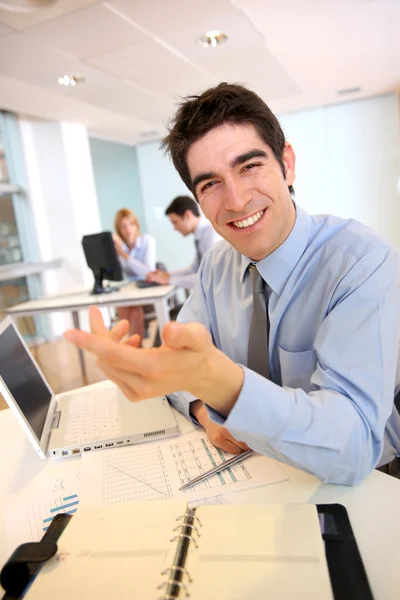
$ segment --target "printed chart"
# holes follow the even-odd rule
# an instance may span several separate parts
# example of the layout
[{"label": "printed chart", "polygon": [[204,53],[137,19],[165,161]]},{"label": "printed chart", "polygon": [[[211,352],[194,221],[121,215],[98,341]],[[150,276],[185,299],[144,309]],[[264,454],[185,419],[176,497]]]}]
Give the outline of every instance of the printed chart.
[{"label": "printed chart", "polygon": [[[183,442],[178,442],[170,446],[171,452],[181,485],[198,476],[218,465],[227,461],[232,455],[229,454],[211,445],[204,436],[199,439]],[[240,482],[250,481],[252,478],[246,466],[246,461],[227,469],[195,485],[197,490],[203,489],[217,488],[223,486],[228,486]],[[223,492],[228,493],[229,490],[221,490],[220,488],[219,493]]]},{"label": "printed chart", "polygon": [[171,440],[144,444],[86,454],[82,458],[82,502],[111,503],[138,500],[161,500],[184,497],[190,502],[219,496],[285,480],[279,465],[274,461],[262,456],[254,456],[184,491],[179,490],[184,483],[215,466],[224,462],[231,456],[211,445],[203,432],[196,431]]},{"label": "printed chart", "polygon": [[173,498],[166,471],[163,467],[163,460],[159,446],[147,446],[135,447],[136,451],[132,457],[131,447],[119,451],[119,456],[115,456],[116,450],[105,451],[101,453],[101,473],[102,501],[108,503],[121,502],[135,500],[159,500]]},{"label": "printed chart", "polygon": [[54,516],[60,513],[74,514],[77,510],[79,505],[79,498],[77,494],[65,492],[61,495],[55,495],[45,500],[33,497],[24,505],[15,505],[8,508],[7,513],[7,531],[10,549],[15,549],[15,547],[22,543],[34,541],[39,541],[47,530]]}]

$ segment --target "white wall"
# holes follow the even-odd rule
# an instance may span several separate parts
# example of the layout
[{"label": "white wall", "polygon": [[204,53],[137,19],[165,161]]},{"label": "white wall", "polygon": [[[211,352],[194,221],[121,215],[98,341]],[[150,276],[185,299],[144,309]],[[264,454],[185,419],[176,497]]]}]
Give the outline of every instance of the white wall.
[{"label": "white wall", "polygon": [[295,184],[296,199],[310,214],[329,213],[345,218],[353,217],[379,232],[400,251],[400,114],[397,94],[388,94],[359,101],[330,106],[280,117],[280,121],[288,141],[292,143],[297,157],[297,172]]},{"label": "white wall", "polygon": [[173,229],[168,217],[164,214],[166,208],[177,195],[191,195],[170,161],[159,149],[159,142],[139,145],[136,147],[140,181],[147,226],[147,231],[155,237],[157,244],[157,260],[164,262],[169,270],[186,266],[192,261],[195,254],[193,236],[184,237]]},{"label": "white wall", "polygon": [[[84,127],[75,124],[23,120],[19,123],[28,181],[29,199],[34,217],[34,227],[39,250],[39,260],[50,260],[54,258],[63,258],[65,262],[62,268],[45,272],[42,277],[43,294],[65,293],[72,290],[90,288],[93,284],[93,276],[86,263],[81,245],[81,239],[84,234],[99,232],[101,228],[87,133]],[[71,324],[68,312],[49,315],[50,336],[60,336]]]}]

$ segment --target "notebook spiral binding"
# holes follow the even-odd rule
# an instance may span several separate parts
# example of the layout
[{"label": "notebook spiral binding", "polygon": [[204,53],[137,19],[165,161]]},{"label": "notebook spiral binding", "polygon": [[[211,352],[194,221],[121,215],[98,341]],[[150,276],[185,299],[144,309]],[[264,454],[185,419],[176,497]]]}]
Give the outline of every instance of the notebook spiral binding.
[{"label": "notebook spiral binding", "polygon": [[[195,509],[188,508],[184,515],[179,516],[175,521],[183,521],[172,531],[178,531],[179,533],[172,537],[170,541],[177,541],[177,547],[174,558],[173,564],[161,573],[162,576],[169,576],[166,580],[158,586],[158,590],[165,588],[165,594],[158,600],[176,600],[182,591],[187,599],[190,595],[187,584],[183,580],[185,577],[189,585],[193,581],[189,573],[185,567],[186,557],[191,543],[193,543],[196,549],[198,548],[197,540],[200,536],[199,528],[203,526],[195,513]],[[193,524],[196,520],[197,525]]]}]

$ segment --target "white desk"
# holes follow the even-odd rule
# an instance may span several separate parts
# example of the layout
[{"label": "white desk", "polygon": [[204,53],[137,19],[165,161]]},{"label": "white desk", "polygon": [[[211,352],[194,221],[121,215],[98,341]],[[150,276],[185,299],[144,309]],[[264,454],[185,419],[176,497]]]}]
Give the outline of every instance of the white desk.
[{"label": "white desk", "polygon": [[[67,311],[71,312],[74,326],[76,328],[80,328],[79,315],[79,310],[87,309],[90,305],[96,305],[100,307],[116,307],[146,305],[154,305],[160,331],[169,320],[169,313],[168,300],[174,293],[175,287],[170,285],[145,288],[139,288],[133,283],[121,287],[119,290],[108,293],[93,295],[88,291],[80,291],[61,295],[44,297],[32,300],[7,308],[5,312],[12,317],[29,316],[52,312]],[[83,351],[79,350],[79,357],[83,378],[86,374]]]},{"label": "white desk", "polygon": [[[375,470],[361,485],[354,488],[322,484],[314,477],[282,464],[282,470],[289,477],[289,481],[242,493],[232,494],[226,497],[230,502],[243,503],[303,502],[320,503],[342,503],[347,509],[368,576],[375,600],[397,600],[400,596],[400,481]],[[2,410],[0,414],[0,506],[4,515],[4,506],[9,503],[10,497],[19,492],[29,490],[53,473],[58,477],[72,477],[80,471],[80,458],[57,462],[49,460],[45,461],[38,459],[17,423],[10,410]],[[0,567],[6,560],[5,522],[3,518],[0,522]],[[182,432],[191,430],[192,426],[179,414],[178,419]],[[110,385],[108,381],[90,387]]]}]

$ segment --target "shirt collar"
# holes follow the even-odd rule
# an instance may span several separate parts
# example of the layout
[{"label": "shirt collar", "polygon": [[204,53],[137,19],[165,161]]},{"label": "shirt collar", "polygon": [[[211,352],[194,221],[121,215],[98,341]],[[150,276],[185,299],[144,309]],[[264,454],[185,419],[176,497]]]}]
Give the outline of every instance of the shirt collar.
[{"label": "shirt collar", "polygon": [[[296,210],[296,218],[294,226],[288,237],[274,252],[263,259],[257,262],[257,268],[264,280],[276,294],[280,295],[290,275],[307,246],[312,224],[312,218],[300,207],[295,204]],[[252,261],[247,257],[242,254],[240,273],[242,282],[248,266]]]},{"label": "shirt collar", "polygon": [[137,240],[136,238],[135,246],[130,250],[127,245],[128,244],[123,243],[123,247],[125,251],[125,252],[129,253],[133,251],[134,250],[140,249],[142,242],[143,238],[142,236],[138,236]]}]

